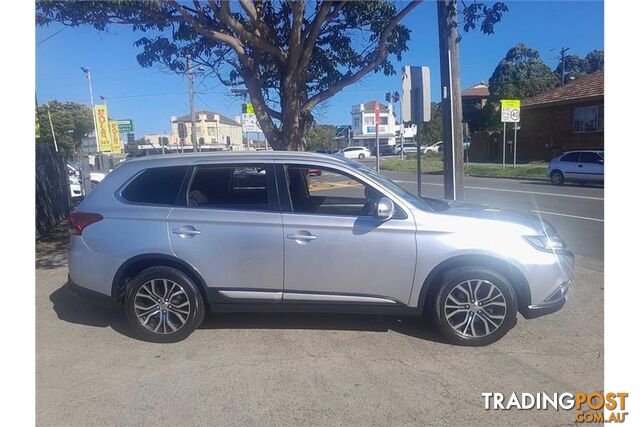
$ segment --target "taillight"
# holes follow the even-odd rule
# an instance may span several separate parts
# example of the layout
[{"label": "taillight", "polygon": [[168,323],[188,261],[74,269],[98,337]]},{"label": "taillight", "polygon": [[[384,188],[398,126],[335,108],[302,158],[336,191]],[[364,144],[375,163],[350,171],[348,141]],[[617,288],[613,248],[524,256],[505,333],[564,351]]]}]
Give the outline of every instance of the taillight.
[{"label": "taillight", "polygon": [[73,212],[68,215],[68,226],[71,234],[76,235],[81,235],[84,228],[90,225],[103,219],[102,215],[95,213],[77,212]]}]

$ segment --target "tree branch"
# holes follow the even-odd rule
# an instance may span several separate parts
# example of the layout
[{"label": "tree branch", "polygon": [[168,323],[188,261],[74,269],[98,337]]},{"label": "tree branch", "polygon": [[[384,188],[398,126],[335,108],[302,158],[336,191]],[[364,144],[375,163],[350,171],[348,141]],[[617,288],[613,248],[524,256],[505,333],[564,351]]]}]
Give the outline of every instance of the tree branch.
[{"label": "tree branch", "polygon": [[380,65],[387,59],[388,53],[386,43],[392,31],[396,26],[407,14],[422,2],[418,0],[414,0],[408,5],[391,20],[380,36],[378,46],[378,52],[375,59],[355,73],[344,77],[335,84],[324,91],[317,94],[310,98],[303,106],[303,110],[309,111],[319,103],[324,101],[337,93],[346,87],[356,82]]},{"label": "tree branch", "polygon": [[234,18],[230,9],[230,4],[228,0],[223,0],[220,7],[217,5],[215,0],[210,0],[209,3],[211,8],[219,19],[233,30],[238,36],[259,49],[274,56],[283,63],[287,60],[286,55],[283,49],[271,43],[257,34],[249,31],[244,28],[243,24]]}]

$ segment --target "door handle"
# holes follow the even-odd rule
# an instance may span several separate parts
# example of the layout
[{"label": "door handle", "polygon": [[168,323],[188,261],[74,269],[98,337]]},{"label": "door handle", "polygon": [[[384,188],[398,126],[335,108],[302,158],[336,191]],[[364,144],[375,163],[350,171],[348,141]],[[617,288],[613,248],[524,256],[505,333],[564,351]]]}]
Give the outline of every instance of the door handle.
[{"label": "door handle", "polygon": [[309,241],[317,239],[317,235],[307,234],[288,234],[287,237],[289,239],[296,240]]},{"label": "door handle", "polygon": [[181,236],[182,237],[192,237],[201,234],[201,231],[200,231],[196,229],[192,226],[184,226],[186,227],[182,227],[174,228],[172,231],[173,234],[177,234]]}]

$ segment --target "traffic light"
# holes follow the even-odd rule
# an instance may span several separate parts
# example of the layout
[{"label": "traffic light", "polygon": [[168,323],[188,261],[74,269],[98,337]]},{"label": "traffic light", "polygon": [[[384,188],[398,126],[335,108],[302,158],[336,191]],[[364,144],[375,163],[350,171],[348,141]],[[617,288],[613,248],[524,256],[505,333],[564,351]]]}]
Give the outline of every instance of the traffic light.
[{"label": "traffic light", "polygon": [[184,139],[186,139],[187,135],[187,133],[186,124],[182,122],[178,122],[178,134],[179,138]]}]

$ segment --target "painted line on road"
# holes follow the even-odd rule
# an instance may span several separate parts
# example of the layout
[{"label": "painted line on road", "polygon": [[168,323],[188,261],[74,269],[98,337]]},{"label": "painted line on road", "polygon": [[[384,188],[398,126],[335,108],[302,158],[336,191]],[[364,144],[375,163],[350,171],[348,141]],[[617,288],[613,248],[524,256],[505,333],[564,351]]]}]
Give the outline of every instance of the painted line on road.
[{"label": "painted line on road", "polygon": [[531,212],[542,214],[559,216],[587,220],[600,222],[604,222],[604,219],[593,218],[580,216],[566,214],[551,212],[536,210],[531,210]]},{"label": "painted line on road", "polygon": [[[482,187],[470,186],[466,186],[463,188],[491,191],[496,191],[528,194],[550,196],[572,198],[604,201],[604,198],[598,197],[575,195],[544,192],[528,191],[522,190],[506,189],[494,188]],[[423,185],[443,186],[445,184],[433,183],[424,183],[423,181]],[[395,182],[406,183],[411,183],[415,185],[416,181],[409,181],[395,180]]]}]

